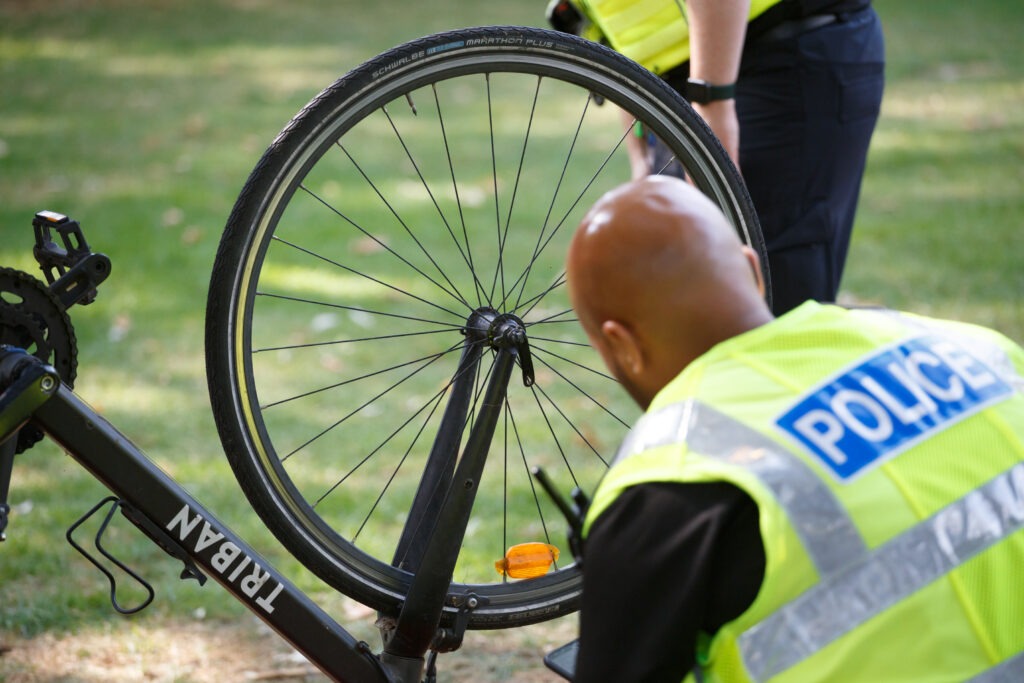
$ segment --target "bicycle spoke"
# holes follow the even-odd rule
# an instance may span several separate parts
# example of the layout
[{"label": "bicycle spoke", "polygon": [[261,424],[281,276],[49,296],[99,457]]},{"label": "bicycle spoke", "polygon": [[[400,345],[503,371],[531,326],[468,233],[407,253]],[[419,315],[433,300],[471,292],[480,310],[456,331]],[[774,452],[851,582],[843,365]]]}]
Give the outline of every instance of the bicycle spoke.
[{"label": "bicycle spoke", "polygon": [[[316,505],[321,502],[370,460],[422,412],[430,405],[434,405],[410,446],[403,457],[402,463],[423,430],[441,400],[451,387],[459,375],[455,376],[442,388],[438,391],[419,408],[415,411],[397,428],[393,431],[373,449],[361,459],[326,491],[316,499]],[[456,347],[448,350],[448,352],[454,351]]]},{"label": "bicycle spoke", "polygon": [[445,225],[449,232],[472,277],[478,307],[483,304],[483,288],[474,265],[471,246],[462,202],[456,177],[453,159],[436,84],[431,84],[440,129],[457,210],[459,215],[459,221],[465,246],[465,250],[446,222]]},{"label": "bicycle spoke", "polygon": [[[509,484],[508,467],[508,449],[510,413],[510,408],[506,400],[503,406],[504,434],[502,449],[502,527],[501,542],[498,550],[502,552],[510,546],[508,538],[508,519],[509,497],[508,488]],[[507,575],[503,573],[502,578],[503,583],[507,581]]]},{"label": "bicycle spoke", "polygon": [[576,474],[576,469],[570,461],[558,435],[552,424],[548,413],[544,408],[538,395],[543,396],[548,403],[559,415],[580,440],[587,446],[589,450],[602,464],[606,469],[609,463],[601,454],[588,437],[584,435],[574,422],[566,416],[555,401],[540,387],[536,387],[533,392],[538,409],[543,416],[550,435],[555,444],[564,464],[572,479],[574,487],[580,487],[581,484]]},{"label": "bicycle spoke", "polygon": [[[360,535],[393,483],[427,426],[440,404],[442,399],[452,384],[449,384],[445,389],[439,392],[422,408],[409,418],[396,432],[403,428],[428,405],[432,405],[430,411],[424,419],[400,460],[393,470],[385,485],[364,518],[357,531],[353,536],[353,541],[357,541]],[[401,565],[407,560],[404,556],[395,560],[395,565]],[[416,535],[420,532],[419,525],[423,522],[422,518],[417,522]],[[438,494],[436,486],[431,496]],[[439,481],[438,486],[443,482]]]},{"label": "bicycle spoke", "polygon": [[336,428],[344,422],[360,411],[394,390],[427,367],[445,354],[438,354],[425,363],[420,365],[414,371],[403,377],[375,395],[341,418],[281,458],[282,462],[286,461],[294,455],[325,435],[332,430]]},{"label": "bicycle spoke", "polygon": [[[547,342],[581,348],[590,348],[589,344],[585,342],[574,340],[561,339],[531,335],[530,339],[534,342]],[[609,376],[598,371],[604,377],[608,378]],[[533,327],[538,326],[535,323]],[[554,322],[562,322],[560,321],[551,321]]]},{"label": "bicycle spoke", "polygon": [[[544,514],[531,470],[531,467],[528,461],[522,439],[520,437],[516,421],[510,407],[506,405],[512,427],[513,434],[520,461],[523,467],[523,471],[526,475],[526,480],[529,484],[530,491],[537,517],[542,527],[545,542],[550,544],[551,540]],[[507,516],[508,503],[506,498],[505,511]],[[508,547],[507,540],[503,545]]]},{"label": "bicycle spoke", "polygon": [[313,390],[298,394],[266,404],[261,404],[261,409],[265,410],[296,400],[309,397],[322,392],[353,384],[362,380],[372,378],[394,370],[413,365],[417,365],[427,360],[433,362],[450,351],[431,355],[431,356],[418,358],[375,371],[354,377]]},{"label": "bicycle spoke", "polygon": [[[440,391],[433,402],[433,406],[408,446],[404,452],[402,457],[394,468],[386,483],[382,488],[357,530],[352,536],[353,543],[358,541],[363,530],[389,490],[416,444],[439,405],[444,394]],[[410,419],[415,417],[415,413]]]},{"label": "bicycle spoke", "polygon": [[[309,299],[258,291],[255,296],[270,298],[297,303],[308,304],[315,306],[349,311],[364,314],[424,323],[437,326],[448,330],[457,329],[462,326],[442,321],[365,308]],[[254,349],[255,353],[266,349]]]},{"label": "bicycle spoke", "polygon": [[485,73],[486,95],[489,143],[491,156],[493,193],[495,214],[495,225],[497,242],[498,266],[495,271],[488,300],[488,304],[494,301],[496,286],[500,280],[502,293],[501,300],[505,299],[504,274],[504,258],[505,237],[501,228],[500,207],[498,185],[499,173],[498,175],[495,142],[495,134],[493,116],[493,108],[490,73]]},{"label": "bicycle spoke", "polygon": [[[537,407],[552,440],[576,487],[580,485],[564,449],[560,439],[556,431],[553,427],[549,416],[540,400],[538,393],[545,396],[549,402],[557,411],[557,407],[543,391],[540,387],[536,387],[531,390],[537,406]],[[582,436],[572,423],[569,422],[570,428],[571,426],[578,436]],[[560,415],[564,418],[564,414],[558,411]]]},{"label": "bicycle spoke", "polygon": [[579,392],[580,396],[586,399],[596,407],[611,417],[622,426],[628,429],[631,425],[615,413],[604,403],[596,399],[589,393],[579,386],[577,382],[571,380],[541,358],[540,362],[561,378],[565,382]]},{"label": "bicycle spoke", "polygon": [[[515,171],[515,177],[512,190],[504,229],[501,238],[501,245],[503,246],[508,236],[517,195],[522,174],[531,132],[533,125],[542,79],[538,77],[534,91],[533,97],[524,135],[518,164]],[[505,289],[503,279],[502,297],[498,307],[503,308],[507,303],[508,293]],[[510,288],[515,289],[516,283]]]},{"label": "bicycle spoke", "polygon": [[[388,121],[424,189],[429,197],[448,233],[452,234],[449,223],[414,158],[394,121],[388,113],[386,106],[381,109]],[[434,258],[403,222],[399,219],[403,226],[423,253],[454,292],[453,296],[463,303],[468,308],[472,307],[448,277],[447,273],[440,267]],[[388,208],[394,212],[389,203]]]},{"label": "bicycle spoke", "polygon": [[356,465],[347,472],[315,500],[313,507],[317,506],[368,462],[433,402],[434,406],[428,414],[409,447],[405,451],[403,457],[388,479],[388,483],[382,490],[352,540],[356,540],[363,527],[382,498],[397,472],[411,451],[413,446],[443,397],[447,387],[440,391],[427,403],[422,406],[408,417],[399,427],[392,432],[376,447],[359,460]]},{"label": "bicycle spoke", "polygon": [[[615,382],[615,378],[603,371],[584,364],[569,358],[553,352],[535,343],[531,346],[534,352],[540,351],[571,365],[610,381]],[[542,341],[548,341],[554,343],[567,343],[582,346],[585,346],[579,342],[561,342],[561,340],[551,339],[547,339],[536,337],[531,337],[533,342]],[[549,365],[545,361],[544,365]]]},{"label": "bicycle spoke", "polygon": [[563,216],[548,235],[543,244],[536,250],[534,259],[548,246],[569,217],[586,195],[589,190],[600,175],[604,171],[615,154],[620,148],[628,135],[628,131],[619,138],[615,145],[607,154],[601,164],[583,188],[577,195],[570,206],[565,212]]},{"label": "bicycle spoke", "polygon": [[528,316],[539,303],[550,293],[566,284],[566,274],[563,270],[560,275],[546,288],[542,290],[537,294],[518,305],[516,309],[517,313],[524,317]]},{"label": "bicycle spoke", "polygon": [[458,314],[438,304],[369,275],[305,248],[284,239],[276,235],[272,239],[296,250],[309,255],[324,262],[353,274],[398,293],[454,316],[458,318]]},{"label": "bicycle spoke", "polygon": [[[573,155],[574,151],[579,140],[584,121],[592,99],[589,95],[584,99],[584,104],[579,116],[573,136],[560,171],[558,179],[554,186],[546,214],[543,221],[541,230],[537,238],[537,244],[539,244],[547,230],[549,222]],[[520,296],[513,307],[514,311],[519,309],[521,297],[524,290],[527,277],[538,255],[539,251],[535,246],[533,254],[522,277],[523,284],[520,288]]]},{"label": "bicycle spoke", "polygon": [[544,325],[556,323],[566,323],[579,324],[579,320],[575,317],[569,318],[562,317],[564,316],[569,315],[574,316],[575,312],[570,308],[568,308],[552,314],[529,323],[532,326]]},{"label": "bicycle spoke", "polygon": [[316,348],[321,347],[364,342],[390,340],[447,333],[460,328],[453,325],[445,329],[432,330],[382,335],[316,342],[268,347],[264,347],[252,350],[254,354],[275,351]]},{"label": "bicycle spoke", "polygon": [[[439,289],[468,308],[471,307],[458,292],[449,290],[421,270],[386,244],[315,193],[303,184],[299,187],[317,201],[354,227],[379,246],[393,255]],[[418,246],[423,249],[422,245],[405,222],[355,160],[339,142],[338,147],[342,150],[351,162],[385,205],[394,217]]]}]

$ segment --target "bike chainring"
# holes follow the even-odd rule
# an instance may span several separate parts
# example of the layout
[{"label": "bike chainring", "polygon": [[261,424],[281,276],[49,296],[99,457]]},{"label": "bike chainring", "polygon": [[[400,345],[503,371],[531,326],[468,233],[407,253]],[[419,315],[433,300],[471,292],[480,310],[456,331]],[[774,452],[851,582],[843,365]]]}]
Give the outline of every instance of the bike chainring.
[{"label": "bike chainring", "polygon": [[[54,367],[63,382],[72,387],[77,369],[77,354],[76,337],[69,317],[58,299],[44,283],[28,274],[11,268],[0,267],[0,343],[21,348]],[[43,436],[42,431],[31,425],[25,425],[18,434],[17,452],[22,452],[38,442]]]}]

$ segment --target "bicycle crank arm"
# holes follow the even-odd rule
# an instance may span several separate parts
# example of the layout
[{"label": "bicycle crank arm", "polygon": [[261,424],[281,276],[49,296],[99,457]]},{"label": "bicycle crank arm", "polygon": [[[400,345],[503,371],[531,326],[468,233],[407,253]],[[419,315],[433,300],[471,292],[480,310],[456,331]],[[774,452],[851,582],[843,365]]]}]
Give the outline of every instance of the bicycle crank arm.
[{"label": "bicycle crank arm", "polygon": [[40,406],[52,398],[60,384],[60,379],[56,370],[22,349],[9,346],[0,346],[0,388],[4,388],[0,394],[0,443],[4,443],[15,434]]}]

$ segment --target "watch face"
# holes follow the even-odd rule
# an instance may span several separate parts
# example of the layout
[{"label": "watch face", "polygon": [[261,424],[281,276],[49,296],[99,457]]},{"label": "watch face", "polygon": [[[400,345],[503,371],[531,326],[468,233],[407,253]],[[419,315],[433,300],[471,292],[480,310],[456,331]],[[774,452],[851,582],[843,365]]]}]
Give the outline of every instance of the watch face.
[{"label": "watch face", "polygon": [[686,98],[691,102],[704,104],[710,101],[710,97],[709,86],[707,82],[699,79],[688,79],[686,87]]}]

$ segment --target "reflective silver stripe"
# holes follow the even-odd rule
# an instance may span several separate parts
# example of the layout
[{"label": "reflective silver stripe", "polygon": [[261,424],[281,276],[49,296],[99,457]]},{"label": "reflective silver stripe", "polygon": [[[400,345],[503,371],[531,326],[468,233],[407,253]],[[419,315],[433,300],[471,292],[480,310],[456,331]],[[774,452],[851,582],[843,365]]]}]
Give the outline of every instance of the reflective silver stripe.
[{"label": "reflective silver stripe", "polygon": [[612,466],[628,457],[659,446],[685,442],[685,437],[690,417],[689,412],[694,401],[689,400],[669,405],[652,413],[645,413],[632,428],[620,446],[612,462]]},{"label": "reflective silver stripe", "polygon": [[1024,679],[1024,652],[1022,652],[983,673],[970,679],[966,683],[1021,683]]},{"label": "reflective silver stripe", "polygon": [[843,507],[822,480],[804,461],[757,431],[707,405],[691,399],[667,406],[641,418],[625,440],[615,458],[615,462],[657,446],[685,443],[691,451],[707,457],[728,461],[744,467],[755,475],[773,494],[777,502],[784,510],[821,577],[828,577],[866,556],[867,551],[862,537]]},{"label": "reflective silver stripe", "polygon": [[1024,526],[1024,462],[1018,464],[891,540],[839,575],[826,578],[740,636],[739,643],[747,669],[755,681],[763,681],[807,658],[876,615],[931,583]]}]

